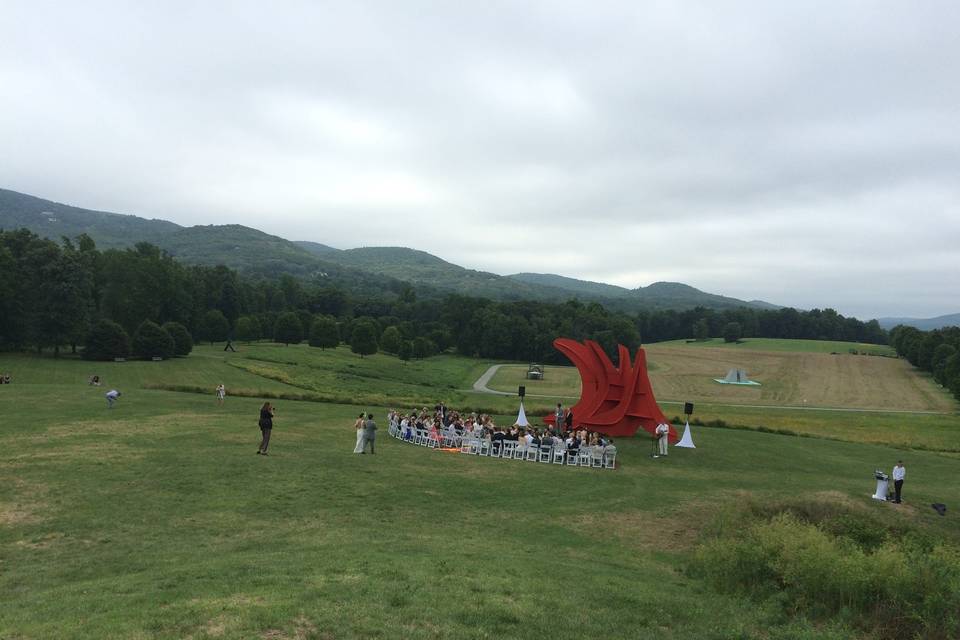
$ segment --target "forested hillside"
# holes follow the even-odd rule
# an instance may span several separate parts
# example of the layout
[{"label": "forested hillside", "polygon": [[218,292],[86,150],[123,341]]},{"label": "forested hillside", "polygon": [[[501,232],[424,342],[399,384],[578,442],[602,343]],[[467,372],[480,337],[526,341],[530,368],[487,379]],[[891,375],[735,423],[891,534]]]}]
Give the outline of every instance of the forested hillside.
[{"label": "forested hillside", "polygon": [[451,348],[464,355],[503,359],[563,362],[564,358],[551,345],[556,336],[596,340],[613,355],[619,342],[633,349],[643,342],[706,336],[809,338],[882,343],[886,337],[875,321],[864,323],[829,309],[812,311],[736,309],[651,310],[635,314],[613,311],[597,303],[521,301],[497,301],[477,296],[424,294],[395,279],[391,288],[360,287],[346,275],[340,285],[329,276],[298,278],[290,274],[267,278],[218,266],[185,265],[150,243],[138,243],[135,248],[99,250],[89,237],[57,243],[23,230],[0,233],[0,348],[60,351],[63,346],[83,347],[104,321],[116,323],[128,334],[142,334],[144,322],[181,324],[196,339],[208,341],[272,339],[288,343],[309,339],[312,344],[347,342],[361,354],[381,351],[418,358]]},{"label": "forested hillside", "polygon": [[309,278],[325,278],[328,283],[362,290],[366,294],[399,290],[397,282],[406,282],[425,295],[435,292],[467,294],[503,301],[534,300],[556,302],[572,297],[588,302],[598,302],[609,308],[630,313],[659,309],[692,309],[698,306],[717,309],[730,309],[742,306],[760,308],[774,306],[756,302],[747,302],[706,293],[679,283],[658,283],[634,290],[547,274],[519,274],[508,276],[464,268],[422,251],[400,247],[373,247],[339,250],[317,242],[291,241],[240,225],[216,225],[185,227],[162,220],[147,220],[133,216],[94,211],[64,205],[8,190],[0,190],[0,229],[11,230],[25,228],[41,236],[58,241],[63,237],[74,239],[84,233],[104,248],[132,247],[139,242],[150,242],[185,263],[213,266],[222,265],[251,275],[275,278],[284,273]]}]

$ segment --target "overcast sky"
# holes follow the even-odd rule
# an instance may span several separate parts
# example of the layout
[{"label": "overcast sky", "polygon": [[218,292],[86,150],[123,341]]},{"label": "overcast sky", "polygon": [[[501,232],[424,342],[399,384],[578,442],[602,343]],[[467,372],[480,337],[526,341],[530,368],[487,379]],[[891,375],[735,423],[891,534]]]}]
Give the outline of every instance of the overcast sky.
[{"label": "overcast sky", "polygon": [[0,0],[0,186],[83,207],[168,219],[184,225],[241,223],[290,239],[314,240],[340,248],[391,244],[421,249],[463,266],[500,273],[543,272],[634,287],[662,280],[683,282],[709,292],[806,308],[827,307],[863,318],[891,315],[931,316],[960,311],[960,2],[677,2],[410,2],[11,2]]}]

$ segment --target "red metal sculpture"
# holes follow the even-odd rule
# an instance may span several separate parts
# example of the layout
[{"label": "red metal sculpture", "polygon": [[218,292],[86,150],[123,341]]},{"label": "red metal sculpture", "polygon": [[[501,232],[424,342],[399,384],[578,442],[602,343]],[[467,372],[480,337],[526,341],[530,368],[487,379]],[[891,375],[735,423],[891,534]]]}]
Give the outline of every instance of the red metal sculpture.
[{"label": "red metal sculpture", "polygon": [[[639,347],[635,362],[631,364],[630,353],[625,346],[619,344],[619,366],[615,367],[599,344],[591,340],[580,343],[572,339],[558,338],[552,343],[576,365],[582,379],[582,391],[580,400],[572,408],[575,425],[613,436],[633,436],[641,426],[652,435],[659,423],[667,423],[670,427],[668,438],[670,442],[676,442],[678,438],[677,432],[667,420],[656,403],[647,372],[645,352]],[[553,423],[556,417],[552,415],[543,418],[546,422]]]}]

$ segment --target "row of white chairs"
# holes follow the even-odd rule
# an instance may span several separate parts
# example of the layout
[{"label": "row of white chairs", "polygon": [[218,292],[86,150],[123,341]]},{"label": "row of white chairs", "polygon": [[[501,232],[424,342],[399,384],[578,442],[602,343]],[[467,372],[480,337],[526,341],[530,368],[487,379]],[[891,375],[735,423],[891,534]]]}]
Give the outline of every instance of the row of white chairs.
[{"label": "row of white chairs", "polygon": [[557,464],[570,466],[615,469],[617,452],[616,446],[584,446],[575,451],[568,451],[562,446],[541,447],[533,445],[527,447],[525,441],[504,440],[497,442],[465,435],[461,436],[448,433],[439,434],[439,438],[429,430],[421,429],[413,429],[408,437],[398,425],[390,424],[389,434],[397,439],[419,446],[430,448],[459,448],[461,453],[495,458]]}]

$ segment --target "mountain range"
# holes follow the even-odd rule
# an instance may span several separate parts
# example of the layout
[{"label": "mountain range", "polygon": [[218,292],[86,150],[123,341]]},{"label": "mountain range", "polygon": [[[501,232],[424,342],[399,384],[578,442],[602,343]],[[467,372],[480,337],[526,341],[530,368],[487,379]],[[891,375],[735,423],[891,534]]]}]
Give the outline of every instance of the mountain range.
[{"label": "mountain range", "polygon": [[888,330],[898,325],[912,326],[924,331],[928,331],[938,329],[949,326],[960,326],[960,313],[956,313],[926,319],[906,317],[885,317],[877,319],[881,327]]},{"label": "mountain range", "polygon": [[[759,300],[746,301],[704,292],[683,283],[660,282],[633,289],[552,274],[520,273],[505,276],[461,267],[426,252],[402,247],[365,247],[341,250],[318,242],[286,240],[243,225],[202,225],[185,227],[169,221],[79,208],[0,188],[0,229],[26,228],[43,237],[57,239],[87,234],[102,248],[124,248],[143,241],[155,244],[182,262],[205,265],[221,264],[253,275],[272,276],[282,273],[321,280],[359,292],[398,291],[407,283],[425,293],[459,293],[501,300],[537,300],[560,301],[575,297],[584,301],[596,301],[612,308],[628,311],[663,309],[683,310],[699,306],[723,310],[743,306],[759,309],[775,309],[779,306]],[[882,319],[896,324],[928,322],[915,319]]]}]

